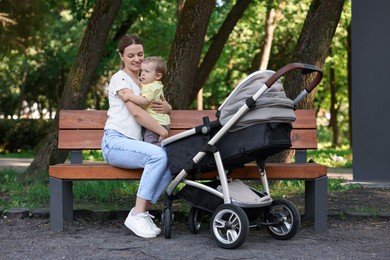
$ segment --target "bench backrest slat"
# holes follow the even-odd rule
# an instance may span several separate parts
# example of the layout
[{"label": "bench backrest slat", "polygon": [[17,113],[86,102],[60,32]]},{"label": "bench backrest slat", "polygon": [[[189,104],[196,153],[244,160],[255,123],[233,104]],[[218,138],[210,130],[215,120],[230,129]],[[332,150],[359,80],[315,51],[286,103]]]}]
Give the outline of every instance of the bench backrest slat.
[{"label": "bench backrest slat", "polygon": [[103,110],[60,110],[59,123],[59,129],[103,129],[107,118],[107,111]]},{"label": "bench backrest slat", "polygon": [[[107,111],[103,110],[60,110],[58,149],[79,150],[93,150],[100,149],[101,141],[105,122],[107,118]],[[292,144],[293,149],[317,149],[317,135],[315,117],[315,110],[296,110],[297,120],[293,122],[293,130],[291,134]],[[171,127],[170,136],[204,123],[202,118],[208,115],[211,121],[216,119],[214,110],[175,110],[171,112]]]},{"label": "bench backrest slat", "polygon": [[101,129],[96,130],[86,129],[81,130],[75,129],[67,129],[63,130],[59,130],[58,145],[58,149],[69,150],[101,150],[101,141],[103,134],[103,130]]}]

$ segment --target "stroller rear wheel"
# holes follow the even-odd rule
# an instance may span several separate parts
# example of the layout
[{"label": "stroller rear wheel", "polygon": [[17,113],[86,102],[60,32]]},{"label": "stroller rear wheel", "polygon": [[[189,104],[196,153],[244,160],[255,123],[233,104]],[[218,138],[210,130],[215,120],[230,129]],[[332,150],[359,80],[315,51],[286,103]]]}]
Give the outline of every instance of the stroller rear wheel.
[{"label": "stroller rear wheel", "polygon": [[202,218],[202,212],[199,208],[193,207],[192,206],[189,212],[189,220],[188,225],[189,223],[189,229],[192,234],[198,234],[201,228],[202,224],[201,220]]},{"label": "stroller rear wheel", "polygon": [[213,237],[217,244],[223,248],[228,249],[232,249],[237,248],[242,245],[245,241],[247,237],[249,230],[249,221],[247,216],[243,209],[235,205],[229,204],[223,204],[218,207],[214,212],[210,220],[210,229]]},{"label": "stroller rear wheel", "polygon": [[265,214],[265,221],[273,224],[267,225],[268,232],[275,238],[279,240],[286,240],[290,239],[295,236],[298,231],[300,223],[300,216],[298,210],[293,203],[288,200],[284,199],[275,199],[269,207]]}]

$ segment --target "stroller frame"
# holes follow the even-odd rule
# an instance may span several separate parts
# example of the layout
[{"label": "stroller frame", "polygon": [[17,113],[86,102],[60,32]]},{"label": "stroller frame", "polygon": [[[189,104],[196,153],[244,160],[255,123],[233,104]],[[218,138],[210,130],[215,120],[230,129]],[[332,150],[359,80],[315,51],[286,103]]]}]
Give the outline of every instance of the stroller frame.
[{"label": "stroller frame", "polygon": [[[271,198],[270,193],[267,176],[263,161],[256,161],[262,188],[261,192],[251,188],[253,191],[261,197],[260,201],[252,202],[242,202],[231,197],[228,177],[219,150],[215,145],[255,104],[257,99],[281,77],[286,73],[292,70],[300,69],[302,74],[306,74],[317,72],[315,79],[293,100],[295,105],[316,87],[322,78],[322,71],[318,68],[312,65],[299,63],[292,63],[283,67],[274,73],[259,89],[253,96],[247,99],[245,103],[215,134],[202,148],[193,158],[191,162],[185,168],[180,171],[167,187],[165,194],[164,211],[162,215],[163,230],[165,238],[171,238],[171,227],[173,220],[173,216],[171,207],[172,202],[175,198],[175,191],[180,183],[205,191],[223,200],[223,204],[218,207],[214,212],[210,222],[210,226],[214,239],[220,247],[229,249],[236,248],[242,245],[245,241],[248,233],[249,227],[267,226],[272,236],[278,239],[290,239],[297,233],[300,220],[299,212],[292,203],[284,199],[275,201]],[[208,153],[212,153],[216,164],[221,191],[196,181],[185,179],[195,164],[196,166]],[[248,217],[243,209],[249,209],[262,208],[268,216],[267,222],[259,222],[255,225],[250,226]],[[270,213],[275,207],[279,207],[281,204],[283,208],[278,210],[287,210],[294,220],[290,227],[286,230],[283,230],[283,226],[286,216],[276,216]],[[162,142],[162,146],[181,138],[192,135],[198,131],[194,128],[167,139]],[[190,215],[190,223],[196,223],[199,211],[194,207]],[[208,118],[204,118],[204,124],[201,129],[201,133],[208,133],[210,129]],[[249,81],[262,71],[257,71],[245,78],[242,82]],[[200,226],[190,227],[190,231],[196,234]],[[221,230],[226,230],[225,234],[221,234]],[[231,96],[237,88],[230,94]],[[226,103],[224,102],[221,107]]]}]

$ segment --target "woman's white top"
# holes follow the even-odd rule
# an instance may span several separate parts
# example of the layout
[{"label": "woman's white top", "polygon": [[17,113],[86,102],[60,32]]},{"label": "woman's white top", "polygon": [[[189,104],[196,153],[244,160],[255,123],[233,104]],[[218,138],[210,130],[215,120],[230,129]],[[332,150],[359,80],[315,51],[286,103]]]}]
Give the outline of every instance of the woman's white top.
[{"label": "woman's white top", "polygon": [[140,95],[141,90],[137,84],[133,81],[131,77],[122,70],[120,70],[111,77],[107,91],[108,92],[109,108],[107,114],[108,114],[108,118],[105,125],[105,129],[113,129],[117,131],[130,138],[138,140],[142,140],[142,127],[134,118],[130,113],[122,99],[118,96],[117,92],[122,89],[127,88],[132,90],[135,95]]}]

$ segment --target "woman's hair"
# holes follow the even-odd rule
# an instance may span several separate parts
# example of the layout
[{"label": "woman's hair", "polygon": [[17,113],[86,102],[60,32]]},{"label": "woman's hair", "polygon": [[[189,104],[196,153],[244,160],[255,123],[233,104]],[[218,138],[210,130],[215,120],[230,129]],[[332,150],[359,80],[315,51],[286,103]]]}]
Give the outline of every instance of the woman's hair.
[{"label": "woman's hair", "polygon": [[142,40],[138,36],[134,35],[124,35],[119,42],[118,47],[118,52],[122,54],[124,53],[125,48],[133,44],[138,44],[144,46],[144,44]]},{"label": "woman's hair", "polygon": [[[142,40],[136,35],[124,35],[119,42],[118,47],[118,49],[117,49],[120,54],[123,55],[125,48],[126,48],[131,45],[136,44],[144,46],[144,44]],[[123,69],[124,67],[124,63],[122,60],[121,63],[120,68]]]}]

